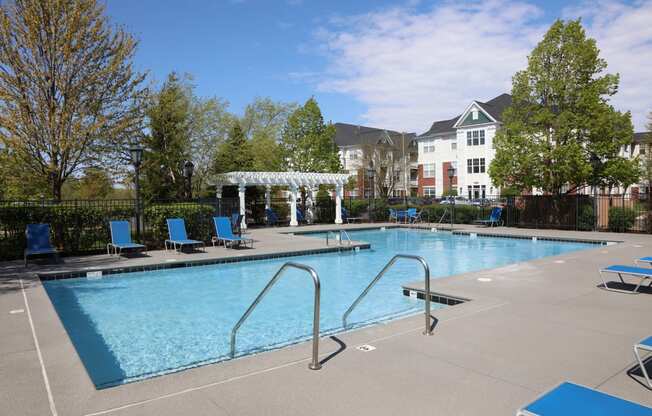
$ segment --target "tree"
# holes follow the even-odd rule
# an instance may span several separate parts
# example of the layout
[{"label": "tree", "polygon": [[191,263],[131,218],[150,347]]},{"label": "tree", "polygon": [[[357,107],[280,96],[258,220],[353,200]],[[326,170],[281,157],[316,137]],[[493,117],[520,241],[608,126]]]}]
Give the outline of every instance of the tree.
[{"label": "tree", "polygon": [[335,128],[332,124],[325,125],[319,106],[314,98],[310,98],[303,106],[298,108],[290,115],[282,133],[281,147],[283,152],[284,166],[288,170],[304,172],[337,172],[341,169],[338,149],[334,142],[334,138],[336,133]]},{"label": "tree", "polygon": [[143,142],[145,149],[142,168],[143,178],[143,195],[149,199],[182,199],[185,195],[185,190],[183,172],[183,164],[189,157],[191,148],[189,123],[190,119],[190,101],[182,83],[175,73],[171,73],[147,110],[150,132]]},{"label": "tree", "polygon": [[[620,148],[633,140],[633,129],[630,112],[620,113],[609,104],[609,98],[618,91],[619,75],[605,73],[607,62],[601,58],[594,39],[587,38],[580,20],[565,21],[557,20],[529,56],[527,69],[516,73],[513,78],[512,105],[503,113],[503,123],[494,140],[496,155],[488,171],[496,186],[517,188],[522,191],[538,188],[547,193],[556,194],[573,191],[596,181],[602,184],[624,184],[631,180],[632,172],[636,171],[638,161],[626,160],[618,155]],[[600,163],[592,165],[591,160],[596,158]]]},{"label": "tree", "polygon": [[142,104],[148,92],[141,85],[146,75],[134,72],[131,62],[136,49],[136,40],[122,29],[112,29],[105,14],[105,6],[95,0],[70,1],[66,0],[16,0],[0,3],[0,141],[8,150],[9,157],[26,170],[34,181],[48,184],[53,198],[59,200],[63,183],[82,168],[103,163],[127,137],[131,137],[142,128]]},{"label": "tree", "polygon": [[214,172],[219,174],[234,171],[251,171],[253,166],[253,151],[250,143],[245,136],[239,121],[234,121],[227,140],[219,147],[214,163]]},{"label": "tree", "polygon": [[251,142],[254,152],[253,170],[258,171],[279,171],[283,166],[283,160],[282,149],[278,142],[281,140],[283,128],[287,121],[289,116],[296,108],[295,104],[289,103],[275,102],[269,98],[256,98],[253,103],[248,105],[245,110],[244,114],[240,121],[244,134]]},{"label": "tree", "polygon": [[66,182],[63,189],[63,196],[67,199],[107,199],[113,195],[113,183],[111,177],[105,170],[94,168],[89,168],[84,171],[83,177],[73,179]]},{"label": "tree", "polygon": [[644,177],[647,183],[648,189],[648,193],[652,193],[652,125],[652,111],[648,115],[647,132],[641,144],[640,143],[640,148],[645,150],[645,156],[643,159],[643,166],[642,168]]}]

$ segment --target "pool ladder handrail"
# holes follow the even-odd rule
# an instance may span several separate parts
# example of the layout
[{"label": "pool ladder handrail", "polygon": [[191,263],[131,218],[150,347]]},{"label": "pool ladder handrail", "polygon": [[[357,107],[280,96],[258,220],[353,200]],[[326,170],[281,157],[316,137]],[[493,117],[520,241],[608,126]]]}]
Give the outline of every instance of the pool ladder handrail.
[{"label": "pool ladder handrail", "polygon": [[326,244],[328,247],[329,243],[329,238],[331,233],[339,232],[339,244],[342,245],[343,238],[343,234],[345,236],[348,241],[348,246],[352,245],[352,241],[349,235],[346,231],[347,230],[340,229],[338,230],[329,230],[327,233],[326,240]]},{"label": "pool ladder handrail", "polygon": [[303,264],[292,262],[286,262],[276,273],[259,294],[233,328],[231,332],[230,346],[230,354],[231,358],[235,358],[235,345],[237,332],[241,326],[271,288],[278,280],[286,269],[291,268],[295,268],[307,272],[312,278],[314,285],[313,333],[312,360],[309,365],[309,369],[318,370],[322,367],[319,361],[319,335],[320,313],[320,281],[317,272],[311,267]]},{"label": "pool ladder handrail", "polygon": [[421,264],[424,270],[424,285],[425,294],[424,298],[425,302],[425,328],[424,335],[432,335],[431,324],[430,304],[431,300],[430,291],[430,272],[428,264],[423,257],[414,255],[402,254],[397,254],[389,261],[345,312],[342,318],[343,329],[347,327],[347,319],[350,314],[371,289],[393,265],[398,259],[407,259],[417,261]]}]

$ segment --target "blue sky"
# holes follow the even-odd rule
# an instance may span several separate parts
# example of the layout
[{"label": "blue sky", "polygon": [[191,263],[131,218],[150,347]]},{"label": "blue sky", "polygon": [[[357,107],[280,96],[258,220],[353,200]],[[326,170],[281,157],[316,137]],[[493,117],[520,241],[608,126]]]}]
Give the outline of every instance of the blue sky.
[{"label": "blue sky", "polygon": [[620,72],[623,79],[621,93],[614,103],[619,109],[632,110],[637,130],[643,127],[646,113],[652,108],[652,95],[648,92],[652,81],[652,1],[625,3],[610,0],[597,2],[527,1],[510,2],[498,0],[459,2],[405,1],[215,0],[176,1],[172,0],[107,0],[107,8],[113,22],[125,26],[140,42],[135,64],[141,69],[150,71],[152,81],[161,82],[170,71],[193,74],[197,93],[203,96],[218,96],[230,101],[232,111],[239,112],[257,96],[268,96],[276,100],[302,102],[314,95],[319,102],[326,119],[410,131],[423,132],[433,120],[455,116],[473,99],[486,100],[509,90],[511,75],[525,65],[527,54],[554,18],[583,16],[589,34],[596,38],[613,72]]}]

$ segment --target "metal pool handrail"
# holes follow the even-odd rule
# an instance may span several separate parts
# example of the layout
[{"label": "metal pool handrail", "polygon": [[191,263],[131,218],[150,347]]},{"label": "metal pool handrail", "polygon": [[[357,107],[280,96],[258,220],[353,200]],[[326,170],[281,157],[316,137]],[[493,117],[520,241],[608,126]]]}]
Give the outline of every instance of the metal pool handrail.
[{"label": "metal pool handrail", "polygon": [[346,231],[347,230],[339,229],[341,230],[333,231],[331,230],[327,232],[326,240],[326,244],[328,247],[329,243],[329,238],[331,233],[339,232],[339,236],[340,236],[339,240],[339,244],[341,245],[343,240],[342,236],[345,235],[348,241],[348,243],[349,247],[352,243],[352,241],[349,235]]},{"label": "metal pool handrail", "polygon": [[315,370],[322,368],[319,360],[319,339],[320,293],[320,282],[318,274],[312,267],[294,262],[286,262],[276,273],[252,303],[231,331],[231,347],[230,354],[233,359],[235,355],[235,345],[237,332],[240,327],[267,293],[280,277],[287,268],[294,268],[305,271],[311,276],[314,283],[314,301],[313,324],[313,335],[312,360],[308,368]]},{"label": "metal pool handrail", "polygon": [[392,258],[376,276],[365,289],[351,305],[344,314],[342,319],[343,327],[347,328],[347,319],[350,314],[364,297],[367,295],[370,290],[392,266],[398,259],[407,259],[420,262],[424,269],[425,299],[425,328],[424,335],[432,335],[431,326],[430,303],[430,273],[428,264],[423,257],[413,255],[401,254],[397,254]]}]

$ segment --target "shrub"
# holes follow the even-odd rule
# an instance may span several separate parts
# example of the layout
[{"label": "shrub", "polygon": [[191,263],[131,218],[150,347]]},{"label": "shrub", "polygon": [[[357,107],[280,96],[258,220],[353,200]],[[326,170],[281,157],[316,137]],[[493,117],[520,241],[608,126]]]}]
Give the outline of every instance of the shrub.
[{"label": "shrub", "polygon": [[349,204],[345,204],[349,212],[349,216],[354,217],[359,217],[367,211],[368,205],[368,200],[351,200]]},{"label": "shrub", "polygon": [[173,203],[169,204],[157,204],[146,207],[143,214],[143,218],[145,226],[145,238],[149,246],[154,247],[162,247],[164,242],[168,237],[168,232],[166,219],[171,218],[180,218],[184,219],[187,233],[189,238],[202,241],[210,241],[212,235],[214,234],[212,218],[215,213],[215,207],[209,204],[187,203]]},{"label": "shrub", "polygon": [[595,222],[595,218],[593,206],[585,204],[581,206],[580,211],[578,217],[578,222],[577,226],[578,230],[585,231],[590,231],[594,229]]},{"label": "shrub", "polygon": [[633,209],[629,208],[615,207],[611,207],[608,212],[609,221],[608,222],[608,227],[610,231],[619,232],[624,232],[633,227],[636,219],[636,213]]}]

